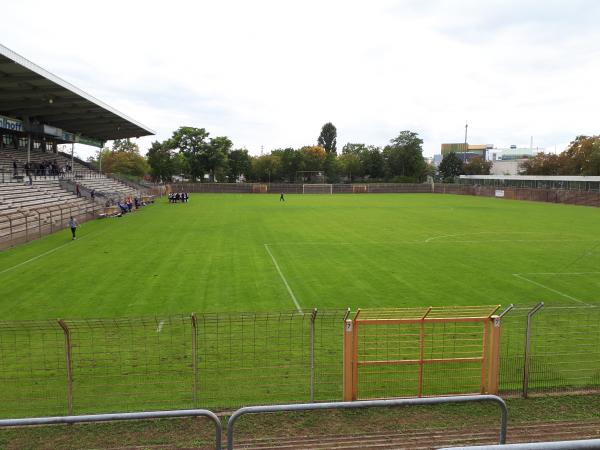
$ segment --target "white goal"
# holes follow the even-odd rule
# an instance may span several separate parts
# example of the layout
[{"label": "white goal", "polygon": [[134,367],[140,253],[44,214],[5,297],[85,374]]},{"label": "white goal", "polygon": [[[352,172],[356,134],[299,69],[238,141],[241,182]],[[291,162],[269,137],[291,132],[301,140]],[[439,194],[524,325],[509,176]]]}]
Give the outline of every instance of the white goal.
[{"label": "white goal", "polygon": [[333,194],[333,184],[303,184],[303,194]]}]

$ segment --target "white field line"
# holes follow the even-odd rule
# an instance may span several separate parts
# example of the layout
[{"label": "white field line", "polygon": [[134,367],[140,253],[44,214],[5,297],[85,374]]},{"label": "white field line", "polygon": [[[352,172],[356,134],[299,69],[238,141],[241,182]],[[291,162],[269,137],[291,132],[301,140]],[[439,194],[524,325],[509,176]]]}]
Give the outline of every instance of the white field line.
[{"label": "white field line", "polygon": [[[73,244],[72,240],[69,240],[68,242],[34,257],[0,271],[0,275],[34,261],[54,252],[68,245]],[[92,234],[99,234],[102,232],[93,233],[93,232],[76,239],[80,240]],[[107,229],[103,230],[104,231]]]},{"label": "white field line", "polygon": [[156,332],[159,333],[161,332],[165,321],[163,320],[161,320],[158,325],[157,328]]},{"label": "white field line", "polygon": [[269,248],[269,244],[264,243],[264,246],[266,250],[271,258],[277,271],[285,286],[298,312],[301,314],[303,313],[298,301],[297,300],[284,275],[283,274],[275,258]]},{"label": "white field line", "polygon": [[593,271],[589,272],[544,272],[526,273],[522,273],[519,275],[545,275],[549,276],[572,275],[587,275],[600,274],[600,272],[596,272]]},{"label": "white field line", "polygon": [[569,299],[578,303],[590,306],[589,304],[578,299],[574,297],[552,288],[547,286],[543,284],[530,279],[520,274],[516,273],[512,274],[512,275],[520,279],[528,282],[548,290],[553,292],[559,295]]}]

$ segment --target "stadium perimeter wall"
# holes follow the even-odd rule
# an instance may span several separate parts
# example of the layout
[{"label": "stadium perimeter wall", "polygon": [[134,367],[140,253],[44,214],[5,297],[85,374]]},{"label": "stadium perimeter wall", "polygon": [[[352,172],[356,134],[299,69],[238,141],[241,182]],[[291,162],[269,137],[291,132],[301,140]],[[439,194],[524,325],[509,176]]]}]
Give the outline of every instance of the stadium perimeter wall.
[{"label": "stadium perimeter wall", "polygon": [[[334,184],[332,190],[333,194],[386,193],[427,193],[450,194],[495,197],[499,189],[503,192],[503,199],[545,202],[600,207],[600,192],[555,189],[506,187],[501,189],[491,186],[448,184],[412,184],[390,183],[371,183],[369,184]],[[303,194],[302,184],[272,183],[179,183],[169,185],[170,191],[196,193],[270,193]],[[366,191],[361,191],[355,187],[366,187]]]}]

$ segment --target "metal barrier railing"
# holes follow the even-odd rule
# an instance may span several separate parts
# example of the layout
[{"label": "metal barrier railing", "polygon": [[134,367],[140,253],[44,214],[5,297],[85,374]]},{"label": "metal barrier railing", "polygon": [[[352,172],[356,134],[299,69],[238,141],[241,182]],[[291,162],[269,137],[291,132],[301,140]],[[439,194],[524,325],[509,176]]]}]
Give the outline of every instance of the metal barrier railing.
[{"label": "metal barrier railing", "polygon": [[589,440],[559,441],[550,442],[522,443],[503,445],[489,445],[460,447],[451,447],[441,448],[438,450],[493,450],[495,449],[510,450],[585,450],[600,449],[600,439],[593,439]]},{"label": "metal barrier railing", "polygon": [[16,427],[36,425],[70,424],[88,422],[97,422],[129,420],[139,420],[188,417],[199,417],[201,416],[209,418],[215,425],[215,450],[221,450],[221,441],[222,427],[219,418],[211,411],[203,409],[193,409],[191,410],[180,410],[160,411],[104,414],[88,415],[64,416],[32,418],[10,419],[0,420],[0,427]]},{"label": "metal barrier railing", "polygon": [[244,407],[237,410],[230,416],[227,426],[227,450],[233,450],[234,446],[234,427],[238,418],[246,414],[250,414],[303,411],[312,410],[339,409],[355,409],[373,407],[387,407],[421,405],[432,405],[452,403],[459,403],[482,402],[488,401],[498,404],[501,410],[501,418],[499,440],[499,444],[505,444],[507,431],[508,410],[506,404],[500,397],[493,395],[472,395],[470,396],[458,396],[423,398],[393,399],[389,400],[371,400],[365,401],[343,402],[313,403]]}]

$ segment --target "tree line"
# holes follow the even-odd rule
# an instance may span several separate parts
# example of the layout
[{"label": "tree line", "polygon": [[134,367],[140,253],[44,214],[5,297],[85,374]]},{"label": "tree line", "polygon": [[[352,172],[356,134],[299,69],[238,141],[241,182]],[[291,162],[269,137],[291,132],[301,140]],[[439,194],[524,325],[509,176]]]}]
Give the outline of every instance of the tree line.
[{"label": "tree line", "polygon": [[245,149],[234,148],[232,140],[225,136],[212,137],[205,128],[179,127],[168,140],[153,142],[145,158],[140,155],[137,145],[127,140],[115,140],[111,149],[103,149],[98,157],[89,161],[98,165],[101,158],[103,171],[138,176],[149,174],[154,181],[169,182],[175,175],[194,181],[236,182],[240,180],[262,182],[299,182],[299,173],[322,173],[327,183],[366,181],[424,182],[428,175],[434,175],[436,169],[427,163],[423,157],[422,140],[416,132],[402,131],[383,148],[359,143],[346,143],[338,155],[336,126],[327,122],[322,128],[315,145],[309,145],[298,148],[287,148],[275,149],[264,155],[253,156]]},{"label": "tree line", "polygon": [[521,164],[521,173],[525,175],[568,175],[591,176],[600,176],[600,135],[592,136],[586,136],[582,135],[576,137],[569,145],[566,150],[559,154],[539,153]]}]

